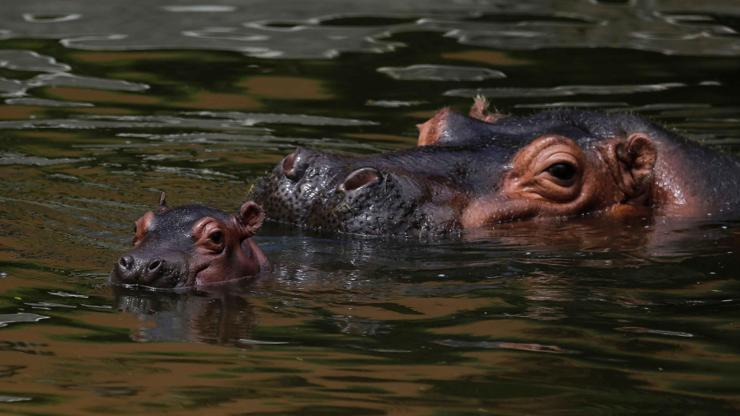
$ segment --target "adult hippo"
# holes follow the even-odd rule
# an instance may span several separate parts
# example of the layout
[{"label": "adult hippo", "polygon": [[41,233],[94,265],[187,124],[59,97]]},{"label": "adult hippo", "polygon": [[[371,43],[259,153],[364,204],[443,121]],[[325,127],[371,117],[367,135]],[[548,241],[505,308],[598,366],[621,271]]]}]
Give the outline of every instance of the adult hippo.
[{"label": "adult hippo", "polygon": [[162,288],[178,288],[209,285],[255,275],[268,267],[268,261],[261,249],[250,239],[263,222],[264,214],[260,206],[249,200],[242,205],[238,214],[229,215],[219,210],[201,205],[189,205],[167,208],[163,192],[157,212],[149,211],[135,222],[134,248],[119,258],[111,272],[110,279],[113,284]]},{"label": "adult hippo", "polygon": [[547,111],[524,117],[488,113],[485,99],[477,98],[468,117],[444,108],[420,127],[418,148],[364,157],[336,155],[300,148],[283,159],[269,175],[257,181],[249,196],[263,206],[271,219],[313,229],[376,235],[440,235],[517,220],[573,216],[591,213],[608,216],[644,216],[654,214],[685,217],[715,215],[737,215],[740,207],[740,162],[735,158],[712,151],[634,115],[571,110]]}]

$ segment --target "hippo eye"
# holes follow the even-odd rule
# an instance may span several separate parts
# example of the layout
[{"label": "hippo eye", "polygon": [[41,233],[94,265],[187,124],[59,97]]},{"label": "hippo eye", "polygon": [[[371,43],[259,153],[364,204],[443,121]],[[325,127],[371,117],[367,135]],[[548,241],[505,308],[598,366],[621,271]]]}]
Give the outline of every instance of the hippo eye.
[{"label": "hippo eye", "polygon": [[576,167],[569,163],[564,163],[556,163],[548,167],[546,170],[549,174],[556,178],[560,180],[567,181],[573,179],[576,174]]},{"label": "hippo eye", "polygon": [[209,240],[216,244],[221,244],[223,239],[223,233],[220,231],[216,231],[214,232],[213,232],[208,236]]}]

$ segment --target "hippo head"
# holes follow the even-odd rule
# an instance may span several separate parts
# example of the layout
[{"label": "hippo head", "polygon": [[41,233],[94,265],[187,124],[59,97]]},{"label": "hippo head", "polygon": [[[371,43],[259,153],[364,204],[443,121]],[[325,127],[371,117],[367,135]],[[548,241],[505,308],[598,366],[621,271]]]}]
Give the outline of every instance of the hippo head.
[{"label": "hippo head", "polygon": [[135,222],[134,248],[119,258],[110,275],[111,283],[161,288],[175,288],[208,285],[254,275],[267,265],[266,257],[250,238],[261,225],[264,215],[261,207],[250,200],[242,205],[238,214],[229,215],[219,210],[200,205],[188,205],[171,208],[166,207],[163,192],[158,212],[149,211]]},{"label": "hippo head", "polygon": [[365,234],[413,236],[454,234],[469,228],[481,227],[514,220],[571,216],[594,211],[619,211],[640,210],[650,205],[654,168],[657,156],[655,136],[659,133],[652,125],[632,116],[615,117],[596,113],[568,110],[545,112],[529,117],[499,117],[483,114],[476,118],[443,110],[420,127],[419,146],[406,150],[364,157],[341,156],[300,148],[283,159],[270,174],[256,182],[250,196],[263,206],[271,219],[313,229]]}]

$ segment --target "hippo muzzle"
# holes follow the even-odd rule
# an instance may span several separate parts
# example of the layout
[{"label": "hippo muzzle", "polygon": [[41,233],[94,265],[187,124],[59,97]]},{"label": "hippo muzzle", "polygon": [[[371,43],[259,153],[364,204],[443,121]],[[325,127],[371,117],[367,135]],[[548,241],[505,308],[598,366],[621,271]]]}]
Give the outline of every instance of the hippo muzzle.
[{"label": "hippo muzzle", "polygon": [[187,258],[189,253],[173,250],[165,252],[152,251],[146,246],[131,251],[119,258],[112,271],[112,280],[127,285],[138,285],[152,287],[171,287],[188,286],[192,284],[192,280]]},{"label": "hippo muzzle", "polygon": [[[459,220],[470,195],[469,190],[472,182],[480,181],[479,177],[501,175],[496,164],[474,171],[466,160],[479,150],[463,148],[445,152],[445,157],[439,158],[439,149],[429,148],[365,158],[341,156],[300,148],[280,161],[270,174],[256,181],[249,197],[263,205],[270,219],[285,223],[296,224],[308,229],[375,235],[420,236],[458,233],[461,229]],[[503,155],[510,151],[491,147],[488,152]]]}]

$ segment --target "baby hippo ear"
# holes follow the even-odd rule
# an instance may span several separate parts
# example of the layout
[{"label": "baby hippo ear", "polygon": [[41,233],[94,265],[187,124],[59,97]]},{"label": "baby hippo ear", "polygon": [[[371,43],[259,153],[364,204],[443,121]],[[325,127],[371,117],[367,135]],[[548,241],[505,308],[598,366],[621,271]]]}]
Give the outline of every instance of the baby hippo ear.
[{"label": "baby hippo ear", "polygon": [[627,192],[629,197],[634,197],[646,191],[653,178],[654,167],[658,157],[658,153],[654,144],[647,134],[641,133],[632,133],[625,142],[621,143],[617,146],[617,157],[620,163],[622,174],[623,187]]},{"label": "baby hippo ear", "polygon": [[253,201],[245,201],[240,208],[239,215],[237,220],[242,226],[245,232],[245,237],[249,237],[255,234],[255,233],[261,226],[265,218],[265,214],[263,208]]}]

